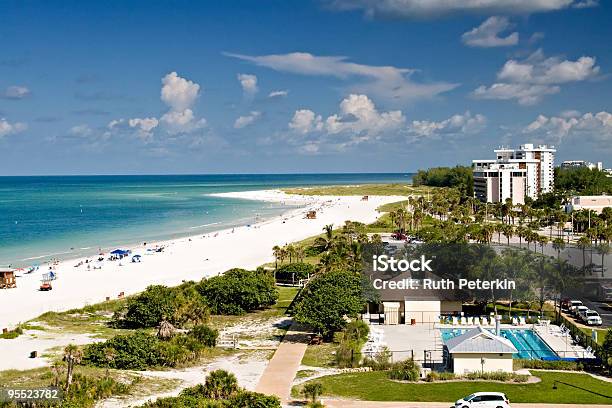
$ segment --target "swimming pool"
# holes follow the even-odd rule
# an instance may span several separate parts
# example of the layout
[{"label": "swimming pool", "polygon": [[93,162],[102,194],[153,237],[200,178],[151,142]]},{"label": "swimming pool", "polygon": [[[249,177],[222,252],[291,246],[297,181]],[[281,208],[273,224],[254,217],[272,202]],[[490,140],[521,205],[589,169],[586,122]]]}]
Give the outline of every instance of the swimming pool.
[{"label": "swimming pool", "polygon": [[[512,355],[518,359],[554,359],[558,357],[554,351],[531,329],[501,329],[500,334],[512,342],[512,343],[519,352]],[[469,329],[440,329],[442,338],[445,344],[447,340],[465,333]],[[494,332],[493,329],[488,331]]]}]

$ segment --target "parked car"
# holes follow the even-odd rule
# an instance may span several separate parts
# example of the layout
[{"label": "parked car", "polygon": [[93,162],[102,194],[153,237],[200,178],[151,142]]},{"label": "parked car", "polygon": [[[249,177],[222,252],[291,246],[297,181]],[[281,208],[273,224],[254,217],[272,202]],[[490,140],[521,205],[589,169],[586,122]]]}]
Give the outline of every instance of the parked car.
[{"label": "parked car", "polygon": [[408,239],[407,235],[399,232],[396,232],[392,234],[392,238],[396,240],[400,240],[404,241]]},{"label": "parked car", "polygon": [[585,322],[586,320],[586,316],[585,316],[588,311],[590,311],[590,310],[587,306],[586,309],[582,308],[579,309],[581,310],[577,310],[577,318],[581,321]]},{"label": "parked car", "polygon": [[573,313],[574,308],[583,305],[582,301],[578,300],[571,300],[568,302],[568,306],[567,310],[571,313]]},{"label": "parked car", "polygon": [[510,408],[510,402],[504,393],[492,392],[478,392],[472,394],[457,401],[455,403],[454,407],[459,408]]},{"label": "parked car", "polygon": [[585,312],[590,309],[587,306],[581,305],[582,306],[578,306],[573,309],[573,314],[575,318],[581,319],[581,313]]},{"label": "parked car", "polygon": [[602,325],[602,320],[600,316],[597,311],[591,310],[589,310],[583,313],[583,321],[588,325]]}]

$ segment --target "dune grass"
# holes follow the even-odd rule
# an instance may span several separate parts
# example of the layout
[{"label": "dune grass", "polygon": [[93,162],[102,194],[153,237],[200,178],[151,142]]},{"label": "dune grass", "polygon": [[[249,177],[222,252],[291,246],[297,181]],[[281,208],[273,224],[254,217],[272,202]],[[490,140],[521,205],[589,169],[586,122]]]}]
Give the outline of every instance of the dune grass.
[{"label": "dune grass", "polygon": [[434,187],[421,186],[415,187],[407,183],[405,184],[374,184],[327,186],[307,187],[291,188],[281,189],[288,194],[307,195],[316,196],[322,195],[343,196],[364,196],[362,195],[395,196],[422,195],[434,190]]}]

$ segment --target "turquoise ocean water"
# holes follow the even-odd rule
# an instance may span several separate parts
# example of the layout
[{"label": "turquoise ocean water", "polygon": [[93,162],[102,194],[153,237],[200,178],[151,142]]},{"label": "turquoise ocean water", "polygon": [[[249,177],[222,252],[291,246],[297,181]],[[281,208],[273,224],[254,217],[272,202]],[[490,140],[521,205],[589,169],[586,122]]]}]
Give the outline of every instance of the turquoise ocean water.
[{"label": "turquoise ocean water", "polygon": [[118,246],[191,235],[252,223],[257,218],[269,218],[284,213],[289,208],[279,204],[226,198],[210,197],[210,193],[243,191],[298,186],[409,182],[411,174],[378,174],[241,175],[109,176],[0,177],[0,265],[26,266],[41,263],[52,258],[66,259],[96,253],[98,248],[107,249]]}]

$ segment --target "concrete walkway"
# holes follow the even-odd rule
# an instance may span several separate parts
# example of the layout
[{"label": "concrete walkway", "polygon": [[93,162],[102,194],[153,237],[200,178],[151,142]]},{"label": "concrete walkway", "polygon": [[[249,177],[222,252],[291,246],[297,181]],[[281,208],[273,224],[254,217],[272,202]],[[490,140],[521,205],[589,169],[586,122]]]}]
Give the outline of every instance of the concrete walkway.
[{"label": "concrete walkway", "polygon": [[[383,402],[367,401],[328,399],[323,398],[322,401],[327,408],[448,408],[454,405],[450,402],[446,403],[436,402]],[[593,405],[571,404],[527,404],[511,403],[511,408],[598,408],[610,408],[612,405]]]},{"label": "concrete walkway", "polygon": [[266,394],[273,394],[280,398],[282,403],[288,402],[290,398],[292,383],[298,370],[310,339],[310,335],[304,332],[298,324],[293,323],[287,332],[260,379],[255,391]]}]

